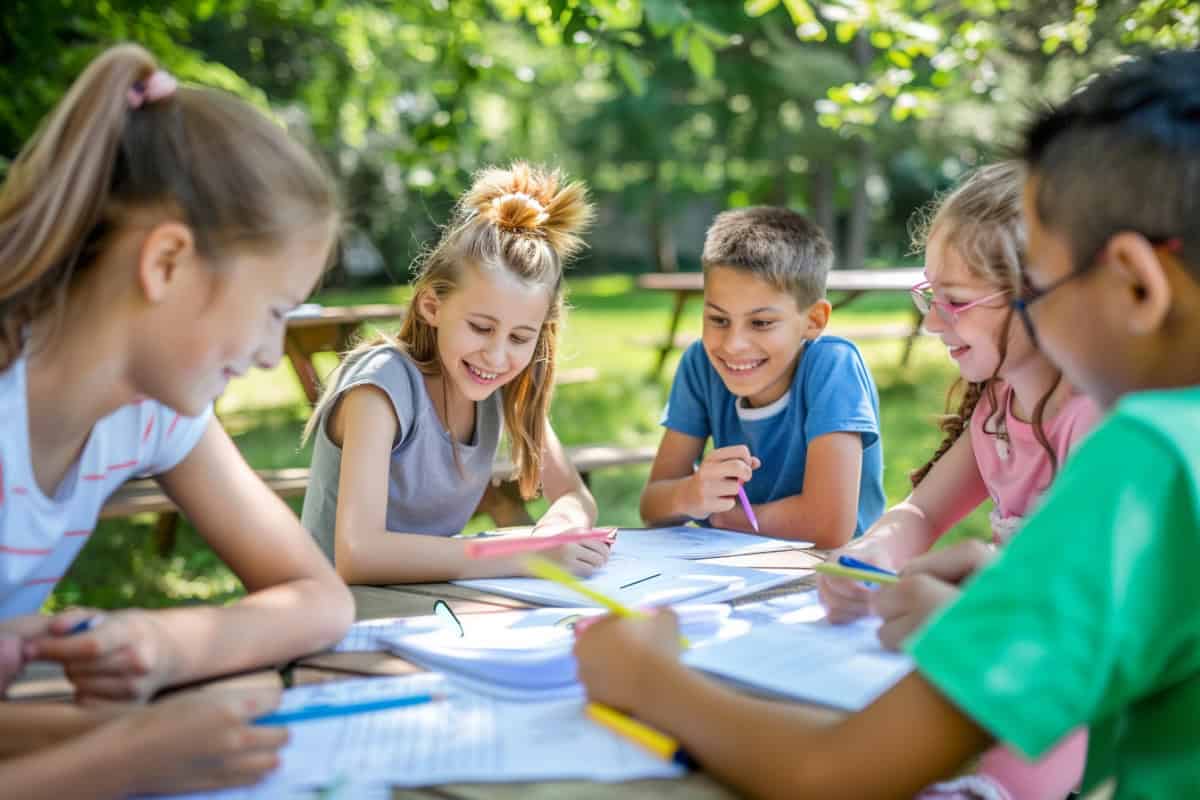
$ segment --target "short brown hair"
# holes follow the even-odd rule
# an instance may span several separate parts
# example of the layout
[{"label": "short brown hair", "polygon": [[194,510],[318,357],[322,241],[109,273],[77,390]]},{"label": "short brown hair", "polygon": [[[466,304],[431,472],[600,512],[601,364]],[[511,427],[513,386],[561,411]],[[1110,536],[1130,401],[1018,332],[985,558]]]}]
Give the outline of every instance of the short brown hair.
[{"label": "short brown hair", "polygon": [[791,294],[803,309],[825,296],[826,279],[833,260],[832,246],[820,227],[801,214],[785,208],[761,206],[727,211],[718,215],[706,233],[701,262],[705,271],[718,266],[744,270],[760,278],[777,289]]}]

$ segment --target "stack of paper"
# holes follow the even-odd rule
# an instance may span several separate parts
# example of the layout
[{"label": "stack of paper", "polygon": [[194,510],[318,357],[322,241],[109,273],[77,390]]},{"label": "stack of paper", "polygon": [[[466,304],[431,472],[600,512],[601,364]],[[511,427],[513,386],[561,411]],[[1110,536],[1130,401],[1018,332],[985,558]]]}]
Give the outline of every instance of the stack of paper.
[{"label": "stack of paper", "polygon": [[614,547],[614,552],[620,555],[641,558],[665,558],[700,559],[812,548],[811,542],[788,541],[728,530],[690,526],[675,526],[662,528],[640,529],[620,529]]},{"label": "stack of paper", "polygon": [[[464,618],[463,634],[445,629],[424,633],[383,635],[378,640],[393,652],[429,669],[442,670],[458,679],[466,678],[473,690],[498,697],[515,698],[533,695],[569,697],[579,696],[583,690],[577,681],[576,664],[572,651],[574,643],[573,625],[584,617],[600,615],[602,611],[590,608],[563,609],[555,608],[471,616]],[[676,608],[684,635],[696,644],[717,637],[730,618],[731,609],[725,605],[695,605]]]},{"label": "stack of paper", "polygon": [[[615,552],[605,567],[582,582],[588,586],[630,607],[657,607],[698,599],[705,603],[723,602],[774,587],[795,580],[795,575],[773,573],[742,567],[698,563],[674,558],[641,558]],[[516,598],[539,605],[570,606],[590,603],[572,590],[555,583],[535,578],[492,578],[459,581],[455,583],[482,591]]]}]

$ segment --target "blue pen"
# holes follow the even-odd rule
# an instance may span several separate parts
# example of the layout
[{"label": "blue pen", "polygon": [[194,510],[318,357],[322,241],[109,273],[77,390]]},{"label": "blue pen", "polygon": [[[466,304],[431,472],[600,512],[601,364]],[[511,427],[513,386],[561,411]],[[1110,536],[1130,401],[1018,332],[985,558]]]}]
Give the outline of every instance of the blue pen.
[{"label": "blue pen", "polygon": [[844,566],[878,573],[898,578],[898,574],[887,569],[860,560],[847,555],[843,555],[838,558],[838,563]]},{"label": "blue pen", "polygon": [[65,635],[69,636],[85,632],[90,630],[102,621],[104,615],[97,615],[82,620],[66,631]]},{"label": "blue pen", "polygon": [[257,725],[283,725],[326,718],[378,711],[424,704],[443,699],[442,695],[423,694],[410,696],[389,698],[353,703],[311,705],[292,710],[274,712],[256,718],[253,723]]}]

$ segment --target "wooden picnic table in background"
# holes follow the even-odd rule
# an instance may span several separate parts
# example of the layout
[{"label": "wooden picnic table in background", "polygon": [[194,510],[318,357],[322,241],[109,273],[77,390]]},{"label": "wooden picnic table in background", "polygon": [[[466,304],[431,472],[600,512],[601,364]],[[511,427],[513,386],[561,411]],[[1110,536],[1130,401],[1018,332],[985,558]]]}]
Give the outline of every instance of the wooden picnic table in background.
[{"label": "wooden picnic table in background", "polygon": [[[827,280],[827,291],[839,295],[831,300],[834,309],[842,308],[869,292],[905,292],[924,279],[923,268],[880,268],[874,269],[830,270]],[[674,296],[673,309],[669,321],[666,339],[660,343],[658,358],[651,374],[652,379],[659,376],[671,351],[677,346],[676,338],[682,314],[688,298],[703,294],[703,272],[680,272],[676,273],[653,273],[640,276],[637,281],[638,287],[645,290],[671,292]],[[922,316],[914,307],[912,327],[905,333],[906,343],[901,364],[907,364],[915,338],[919,334]]]},{"label": "wooden picnic table in background", "polygon": [[386,304],[348,306],[323,306],[309,313],[294,314],[288,318],[285,339],[285,352],[295,371],[310,403],[315,404],[319,400],[321,382],[312,358],[319,352],[343,352],[352,345],[356,333],[364,323],[392,322],[392,329],[397,332],[406,312],[406,306]]}]

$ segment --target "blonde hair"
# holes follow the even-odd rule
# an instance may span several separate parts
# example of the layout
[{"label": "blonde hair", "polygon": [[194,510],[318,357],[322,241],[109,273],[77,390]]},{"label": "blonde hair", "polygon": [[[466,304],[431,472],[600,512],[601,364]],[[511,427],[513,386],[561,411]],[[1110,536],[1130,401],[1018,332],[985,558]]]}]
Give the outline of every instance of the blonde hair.
[{"label": "blonde hair", "polygon": [[[458,204],[437,245],[414,264],[413,296],[398,336],[379,335],[355,348],[346,358],[384,344],[406,353],[424,374],[437,375],[443,372],[437,349],[437,330],[421,316],[417,305],[424,294],[431,291],[441,300],[456,291],[468,264],[486,270],[504,270],[530,284],[548,286],[552,297],[546,320],[540,329],[531,361],[502,391],[505,422],[521,495],[528,500],[537,493],[541,480],[542,453],[546,442],[545,425],[553,390],[557,339],[563,312],[563,277],[565,264],[584,246],[580,235],[592,219],[593,210],[582,182],[565,182],[561,173],[515,161],[509,168],[490,167],[480,171]],[[305,428],[304,441],[309,438],[330,405],[343,365],[330,376],[327,389]]]},{"label": "blonde hair", "polygon": [[[971,274],[1002,290],[1018,295],[1024,284],[1023,268],[1026,250],[1026,237],[1021,205],[1023,170],[1018,161],[1005,161],[979,168],[971,172],[948,194],[940,198],[917,217],[913,229],[914,250],[926,250],[935,235],[941,235],[941,247],[953,247],[962,258]],[[1010,310],[1001,331],[999,343],[1000,360],[993,375],[985,381],[970,383],[958,378],[948,392],[946,410],[939,425],[945,436],[929,462],[909,475],[914,487],[920,483],[932,467],[964,432],[980,399],[987,394],[990,412],[983,429],[995,437],[1008,435],[996,429],[994,419],[1004,419],[1008,409],[999,407],[996,396],[997,376],[1007,355],[1008,334],[1014,317]],[[1057,468],[1057,457],[1044,432],[1042,421],[1045,406],[1062,377],[1060,373],[1054,383],[1038,402],[1033,412],[1033,428],[1036,437],[1049,456],[1053,473]],[[961,390],[961,396],[955,413],[948,412]]]},{"label": "blonde hair", "polygon": [[215,262],[230,248],[254,248],[264,252],[279,246],[297,231],[337,222],[339,205],[334,183],[314,158],[275,123],[243,101],[217,90],[186,87],[133,108],[128,94],[159,69],[153,55],[137,45],[123,45],[109,49],[91,63],[13,161],[0,193],[0,369],[6,368],[22,352],[25,326],[44,315],[62,311],[69,288],[92,264],[130,212],[158,208],[180,217],[192,230],[199,254]]}]

